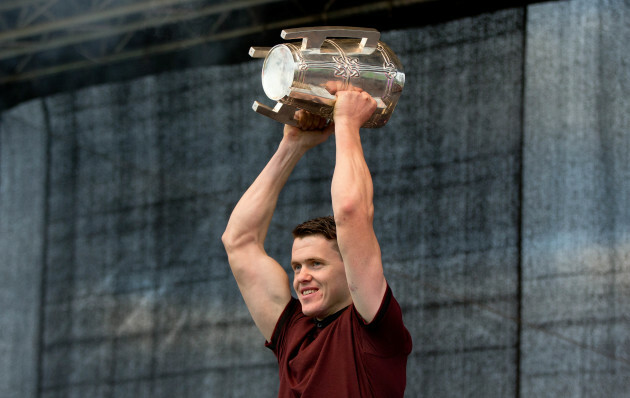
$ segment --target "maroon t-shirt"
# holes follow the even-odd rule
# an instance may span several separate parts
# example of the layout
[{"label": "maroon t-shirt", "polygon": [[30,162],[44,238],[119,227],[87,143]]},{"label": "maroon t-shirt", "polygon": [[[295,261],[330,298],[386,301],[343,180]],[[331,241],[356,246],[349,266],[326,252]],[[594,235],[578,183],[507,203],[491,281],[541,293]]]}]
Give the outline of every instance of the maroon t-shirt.
[{"label": "maroon t-shirt", "polygon": [[292,298],[283,312],[274,330],[271,341],[265,344],[278,357],[280,382],[279,397],[324,398],[368,398],[394,398],[403,397],[406,383],[406,362],[412,347],[411,336],[403,324],[401,309],[388,286],[379,310],[371,323],[366,324],[352,305],[320,321],[303,315],[299,300]]}]

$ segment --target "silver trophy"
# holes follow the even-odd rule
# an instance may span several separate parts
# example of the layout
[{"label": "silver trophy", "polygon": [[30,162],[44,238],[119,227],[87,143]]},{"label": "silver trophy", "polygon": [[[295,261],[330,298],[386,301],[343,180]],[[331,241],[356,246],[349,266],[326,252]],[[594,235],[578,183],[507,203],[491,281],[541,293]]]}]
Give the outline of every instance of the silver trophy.
[{"label": "silver trophy", "polygon": [[404,85],[405,77],[401,63],[392,50],[384,43],[379,40],[381,32],[370,28],[340,27],[309,27],[282,30],[281,37],[286,40],[302,39],[302,41],[280,44],[270,48],[250,47],[249,56],[256,58],[265,58],[262,70],[262,83],[265,94],[272,100],[278,101],[275,107],[271,108],[256,101],[252,104],[255,111],[283,123],[297,125],[293,117],[296,110],[303,109],[331,120],[336,98],[332,93],[354,87],[359,88],[371,95],[377,101],[377,109],[363,127],[375,128],[384,126],[390,118],[401,94]]}]

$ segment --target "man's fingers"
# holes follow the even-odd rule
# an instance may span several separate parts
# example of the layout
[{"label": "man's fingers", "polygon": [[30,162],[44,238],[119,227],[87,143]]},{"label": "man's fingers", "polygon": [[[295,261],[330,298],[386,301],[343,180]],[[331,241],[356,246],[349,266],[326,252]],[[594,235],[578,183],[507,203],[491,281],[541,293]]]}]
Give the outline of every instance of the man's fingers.
[{"label": "man's fingers", "polygon": [[297,121],[299,128],[303,130],[320,130],[324,128],[327,123],[327,119],[311,113],[304,110],[298,110],[294,117]]},{"label": "man's fingers", "polygon": [[344,82],[338,81],[329,81],[325,83],[325,88],[331,95],[335,95],[339,92],[344,91],[354,91],[361,92],[365,91],[362,88],[354,86],[350,84],[346,85]]}]

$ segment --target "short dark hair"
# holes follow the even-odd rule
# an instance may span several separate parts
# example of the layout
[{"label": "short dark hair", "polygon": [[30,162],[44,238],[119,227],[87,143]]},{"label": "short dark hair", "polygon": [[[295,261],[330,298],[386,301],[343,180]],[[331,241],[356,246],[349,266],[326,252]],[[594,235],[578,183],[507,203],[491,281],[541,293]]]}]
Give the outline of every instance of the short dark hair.
[{"label": "short dark hair", "polygon": [[336,226],[333,216],[326,216],[312,219],[302,223],[295,227],[292,232],[293,238],[301,238],[313,235],[322,235],[327,239],[337,241]]}]

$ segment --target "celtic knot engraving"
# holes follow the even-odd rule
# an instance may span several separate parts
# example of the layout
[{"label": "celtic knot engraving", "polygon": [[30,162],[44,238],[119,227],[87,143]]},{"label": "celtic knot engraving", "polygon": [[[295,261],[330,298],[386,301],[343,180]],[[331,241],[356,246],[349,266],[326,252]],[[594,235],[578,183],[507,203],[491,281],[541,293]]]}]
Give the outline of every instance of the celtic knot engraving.
[{"label": "celtic knot engraving", "polygon": [[304,71],[308,69],[308,64],[302,59],[300,59],[300,61],[297,66],[298,70],[303,71]]},{"label": "celtic knot engraving", "polygon": [[347,78],[352,77],[359,77],[359,60],[355,58],[337,57],[333,57],[335,64],[335,69],[334,76]]},{"label": "celtic knot engraving", "polygon": [[395,78],[397,73],[397,69],[395,65],[390,61],[391,62],[386,62],[382,65],[385,71],[386,76],[391,79]]}]

